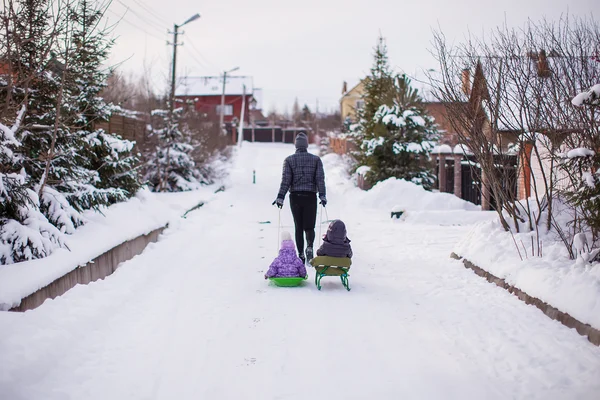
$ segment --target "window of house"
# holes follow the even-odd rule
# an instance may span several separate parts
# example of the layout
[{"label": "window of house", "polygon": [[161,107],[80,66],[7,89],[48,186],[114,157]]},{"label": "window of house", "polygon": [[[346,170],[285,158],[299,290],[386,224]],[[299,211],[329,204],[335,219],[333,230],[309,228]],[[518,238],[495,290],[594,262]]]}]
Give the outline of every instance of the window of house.
[{"label": "window of house", "polygon": [[364,100],[357,100],[356,103],[356,109],[358,110],[362,110],[360,109],[364,108],[365,103]]},{"label": "window of house", "polygon": [[[223,111],[224,111],[223,113],[225,116],[229,116],[233,115],[233,105],[224,105]],[[216,110],[217,114],[220,114],[221,110],[221,105],[217,105]]]}]

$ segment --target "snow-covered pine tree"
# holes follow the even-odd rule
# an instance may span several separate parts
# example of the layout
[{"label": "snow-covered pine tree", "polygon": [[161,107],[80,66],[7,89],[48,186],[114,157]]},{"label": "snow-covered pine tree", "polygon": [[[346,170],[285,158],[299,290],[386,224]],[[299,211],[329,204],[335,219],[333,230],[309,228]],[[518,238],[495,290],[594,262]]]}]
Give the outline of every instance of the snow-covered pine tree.
[{"label": "snow-covered pine tree", "polygon": [[86,169],[86,181],[68,183],[69,201],[78,210],[100,207],[122,201],[134,195],[141,186],[135,166],[139,160],[132,153],[134,143],[123,139],[116,135],[95,128],[95,123],[109,120],[113,108],[106,104],[99,94],[105,88],[108,75],[102,64],[106,59],[113,42],[107,38],[107,31],[101,27],[101,20],[107,5],[103,8],[88,0],[80,0],[71,12],[74,25],[72,37],[73,45],[78,50],[71,55],[69,80],[69,101],[73,106],[75,113],[71,128],[79,138],[83,146],[80,151],[82,167]]},{"label": "snow-covered pine tree", "polygon": [[[3,45],[4,60],[9,66],[6,76],[0,76],[0,94],[5,101],[0,116],[0,264],[8,264],[48,256],[55,248],[64,246],[62,233],[40,212],[40,202],[37,194],[32,188],[37,181],[33,180],[26,170],[27,161],[41,153],[38,147],[29,147],[27,141],[23,142],[23,137],[31,134],[29,128],[35,127],[27,117],[32,108],[43,113],[50,113],[51,107],[35,109],[35,102],[38,97],[47,98],[49,94],[42,89],[49,89],[40,83],[50,78],[43,71],[46,64],[55,33],[50,24],[50,5],[46,0],[10,2],[0,13],[0,20],[4,26],[0,35]],[[69,220],[66,225],[72,226],[73,221]]]},{"label": "snow-covered pine tree", "polygon": [[22,122],[15,133],[22,144],[20,152],[29,187],[38,194],[40,209],[50,222],[65,233],[73,233],[76,227],[83,224],[83,219],[64,197],[69,192],[68,185],[72,182],[79,182],[86,179],[86,171],[80,167],[83,158],[79,152],[82,146],[80,138],[70,132],[69,120],[74,111],[67,99],[66,79],[69,70],[68,59],[71,51],[69,10],[61,6],[51,19],[49,10],[54,5],[46,0],[17,0],[18,8],[15,20],[15,30],[18,36],[26,38],[24,42],[18,40],[16,53],[20,55],[13,63],[19,77],[17,81],[25,83],[17,92],[13,99],[18,103],[25,104],[26,108]]},{"label": "snow-covered pine tree", "polygon": [[168,110],[159,109],[152,112],[152,134],[156,139],[158,144],[155,150],[150,156],[146,164],[146,173],[145,178],[152,190],[156,192],[171,192],[192,190],[198,188],[201,184],[199,180],[199,172],[195,163],[191,156],[193,149],[185,124],[181,124],[184,108],[178,108],[173,111],[171,118]]},{"label": "snow-covered pine tree", "polygon": [[352,154],[357,160],[357,167],[362,166],[371,167],[365,178],[372,184],[391,177],[401,178],[423,186],[427,189],[431,188],[435,178],[428,165],[428,156],[438,135],[434,122],[422,105],[417,91],[410,86],[410,80],[404,75],[394,76],[389,67],[386,46],[384,40],[381,36],[375,49],[374,62],[371,73],[365,80],[364,107],[357,112],[358,122],[349,127],[349,134],[359,149]]},{"label": "snow-covered pine tree", "polygon": [[357,160],[356,166],[367,165],[367,161],[365,152],[362,148],[364,141],[380,135],[384,132],[383,127],[375,123],[374,119],[377,112],[382,105],[392,106],[394,89],[393,76],[389,66],[387,52],[387,48],[384,38],[380,36],[374,51],[374,62],[370,74],[363,80],[365,89],[363,96],[364,107],[356,111],[357,122],[353,124],[346,122],[346,128],[350,138],[355,143],[357,150],[352,152],[352,156]]},{"label": "snow-covered pine tree", "polygon": [[435,181],[435,177],[429,164],[429,155],[439,137],[434,120],[427,113],[420,101],[417,91],[410,86],[410,80],[404,75],[396,77],[396,88],[397,92],[393,107],[382,105],[377,112],[373,120],[378,125],[386,128],[379,135],[365,140],[362,147],[365,153],[366,165],[370,166],[369,177],[372,181],[380,181],[392,177],[401,178],[422,186],[426,189],[431,189]]}]

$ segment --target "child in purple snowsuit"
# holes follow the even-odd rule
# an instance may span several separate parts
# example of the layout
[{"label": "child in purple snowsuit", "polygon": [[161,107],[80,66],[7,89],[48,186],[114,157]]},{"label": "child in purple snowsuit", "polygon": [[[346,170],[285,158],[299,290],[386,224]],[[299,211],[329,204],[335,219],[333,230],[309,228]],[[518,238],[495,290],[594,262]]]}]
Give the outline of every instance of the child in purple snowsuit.
[{"label": "child in purple snowsuit", "polygon": [[298,256],[297,256],[294,242],[291,240],[291,236],[289,232],[282,232],[282,242],[279,254],[273,261],[265,275],[265,279],[273,277],[305,277],[307,274],[304,264]]},{"label": "child in purple snowsuit", "polygon": [[352,258],[353,254],[350,244],[350,240],[346,235],[347,233],[345,225],[341,220],[333,220],[329,226],[326,234],[323,238],[323,243],[317,251],[317,256],[344,257]]}]

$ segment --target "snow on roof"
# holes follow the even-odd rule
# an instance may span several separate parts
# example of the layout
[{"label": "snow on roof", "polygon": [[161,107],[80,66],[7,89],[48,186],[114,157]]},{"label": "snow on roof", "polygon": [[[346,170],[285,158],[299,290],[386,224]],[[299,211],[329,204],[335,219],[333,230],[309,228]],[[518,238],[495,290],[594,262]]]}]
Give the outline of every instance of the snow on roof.
[{"label": "snow on roof", "polygon": [[432,151],[435,154],[451,154],[453,153],[452,149],[449,145],[445,144],[443,144],[441,145],[435,146]]},{"label": "snow on roof", "polygon": [[457,144],[454,148],[453,150],[454,154],[471,155],[473,154],[467,146],[463,144]]},{"label": "snow on roof", "polygon": [[[209,77],[183,77],[176,91],[176,96],[221,96],[223,88],[223,76],[211,76]],[[225,89],[225,95],[242,95],[244,84],[246,87],[246,95],[254,94],[253,77],[243,76],[228,76]]]}]

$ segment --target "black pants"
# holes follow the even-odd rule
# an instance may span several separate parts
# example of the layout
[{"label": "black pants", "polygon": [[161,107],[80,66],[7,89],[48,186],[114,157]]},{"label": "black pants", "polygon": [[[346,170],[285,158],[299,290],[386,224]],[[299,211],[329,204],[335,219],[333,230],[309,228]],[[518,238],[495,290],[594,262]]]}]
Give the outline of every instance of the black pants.
[{"label": "black pants", "polygon": [[299,255],[304,255],[304,232],[306,235],[307,247],[313,247],[315,236],[315,228],[317,209],[317,197],[315,192],[294,192],[289,195],[291,209],[295,226],[295,235],[296,243]]}]

